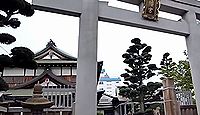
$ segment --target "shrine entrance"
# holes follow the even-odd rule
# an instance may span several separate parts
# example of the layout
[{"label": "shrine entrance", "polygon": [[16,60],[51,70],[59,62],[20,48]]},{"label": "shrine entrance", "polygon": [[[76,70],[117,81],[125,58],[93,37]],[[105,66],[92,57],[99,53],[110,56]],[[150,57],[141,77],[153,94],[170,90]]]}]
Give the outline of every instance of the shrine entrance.
[{"label": "shrine entrance", "polygon": [[[200,64],[200,38],[200,31],[199,33],[200,28],[197,22],[200,18],[200,2],[193,0],[145,0],[150,2],[143,2],[143,0],[118,0],[120,1],[139,6],[139,12],[130,11],[122,9],[111,7],[108,6],[107,2],[100,1],[96,0],[33,0],[33,4],[37,10],[47,11],[50,12],[79,17],[80,19],[79,31],[78,54],[78,62],[77,79],[76,96],[75,115],[96,115],[96,83],[97,53],[97,41],[98,21],[102,21],[112,23],[129,26],[147,29],[156,31],[178,35],[185,36],[186,40],[188,54],[192,71],[193,81],[195,89],[197,105],[198,110],[198,114],[200,114],[200,77],[199,79],[200,71],[199,72]],[[160,6],[160,11],[162,11],[181,16],[182,18],[181,20],[177,21],[161,18],[157,18],[157,11]],[[142,10],[144,5],[147,9]]]}]

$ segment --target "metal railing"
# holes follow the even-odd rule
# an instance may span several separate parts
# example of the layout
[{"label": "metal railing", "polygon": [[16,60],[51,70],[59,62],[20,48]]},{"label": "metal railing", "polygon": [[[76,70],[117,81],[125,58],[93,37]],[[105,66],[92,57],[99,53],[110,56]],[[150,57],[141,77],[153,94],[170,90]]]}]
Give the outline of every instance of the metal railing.
[{"label": "metal railing", "polygon": [[180,104],[181,105],[192,105],[193,104],[192,95],[191,91],[174,91],[176,92],[176,96],[177,100]]}]

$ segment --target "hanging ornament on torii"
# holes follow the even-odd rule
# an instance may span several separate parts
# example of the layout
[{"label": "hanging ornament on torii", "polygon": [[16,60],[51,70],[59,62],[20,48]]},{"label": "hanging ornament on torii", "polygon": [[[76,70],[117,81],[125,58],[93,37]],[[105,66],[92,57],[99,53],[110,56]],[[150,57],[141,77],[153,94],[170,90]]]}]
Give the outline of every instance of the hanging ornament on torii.
[{"label": "hanging ornament on torii", "polygon": [[160,5],[160,0],[144,0],[144,5],[142,15],[143,18],[146,19],[154,21],[158,21],[158,16]]}]

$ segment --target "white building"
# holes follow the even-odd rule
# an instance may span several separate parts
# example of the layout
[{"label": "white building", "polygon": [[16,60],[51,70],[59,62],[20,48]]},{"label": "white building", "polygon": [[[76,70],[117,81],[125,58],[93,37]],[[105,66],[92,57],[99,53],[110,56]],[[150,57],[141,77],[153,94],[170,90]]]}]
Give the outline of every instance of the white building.
[{"label": "white building", "polygon": [[97,90],[102,90],[106,91],[104,93],[111,96],[116,97],[118,97],[118,88],[116,87],[121,86],[125,85],[124,84],[123,81],[121,77],[109,77],[107,73],[106,74],[104,69],[103,69],[100,76],[98,83]]}]

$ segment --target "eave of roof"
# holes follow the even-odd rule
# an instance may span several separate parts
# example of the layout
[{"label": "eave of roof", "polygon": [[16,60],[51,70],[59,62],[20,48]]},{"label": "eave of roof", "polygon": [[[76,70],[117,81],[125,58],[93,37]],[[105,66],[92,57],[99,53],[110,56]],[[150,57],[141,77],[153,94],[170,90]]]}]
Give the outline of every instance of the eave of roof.
[{"label": "eave of roof", "polygon": [[122,80],[118,77],[116,78],[112,77],[114,78],[105,77],[101,77],[99,81],[107,81],[111,82],[112,81],[120,81]]},{"label": "eave of roof", "polygon": [[76,64],[77,62],[78,61],[74,61],[60,60],[36,60],[36,61],[38,64],[43,63],[47,63],[58,64],[56,63],[62,64],[60,63],[64,64],[68,64],[71,63],[72,64]]},{"label": "eave of roof", "polygon": [[74,86],[75,84],[71,82],[65,80],[60,77],[58,77],[54,74],[53,74],[51,70],[45,70],[42,74],[36,77],[29,81],[22,84],[20,84],[14,87],[11,88],[14,89],[20,89],[25,88],[23,89],[33,88],[35,84],[39,81],[41,82],[39,83],[44,82],[46,75],[48,75],[49,79],[60,85],[69,85]]}]

